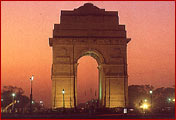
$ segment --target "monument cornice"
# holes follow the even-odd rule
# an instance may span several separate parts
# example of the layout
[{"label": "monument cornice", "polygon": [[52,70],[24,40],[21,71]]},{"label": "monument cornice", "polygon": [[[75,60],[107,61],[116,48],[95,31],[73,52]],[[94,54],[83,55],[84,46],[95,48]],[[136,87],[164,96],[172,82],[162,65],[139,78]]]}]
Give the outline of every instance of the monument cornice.
[{"label": "monument cornice", "polygon": [[86,44],[102,45],[123,45],[127,43],[131,40],[130,38],[126,38],[112,37],[99,37],[91,36],[87,37],[83,36],[76,37],[72,36],[64,36],[60,37],[54,38],[49,38],[49,43],[51,47],[53,44],[54,43],[62,45],[66,45],[64,44],[71,45],[76,44],[78,45],[83,44],[88,45]]}]

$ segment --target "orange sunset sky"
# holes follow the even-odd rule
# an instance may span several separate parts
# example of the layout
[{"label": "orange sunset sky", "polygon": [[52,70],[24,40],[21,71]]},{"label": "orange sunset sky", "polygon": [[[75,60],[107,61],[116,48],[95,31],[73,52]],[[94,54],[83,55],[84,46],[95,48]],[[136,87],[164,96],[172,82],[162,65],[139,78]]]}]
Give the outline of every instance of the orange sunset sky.
[{"label": "orange sunset sky", "polygon": [[[60,20],[60,14],[61,10],[72,10],[83,5],[87,1],[65,2],[67,1],[57,2],[48,2],[40,1],[36,2],[32,1],[28,2],[6,1],[2,1],[1,4],[1,90],[3,85],[11,85],[23,88],[28,97],[30,93],[30,82],[29,78],[34,74],[33,89],[33,96],[36,101],[43,100],[46,106],[51,107],[51,75],[52,53],[52,49],[49,45],[48,38],[52,36],[53,24],[59,24]],[[105,1],[89,1],[99,8],[103,8],[107,11],[118,11],[120,24],[126,24],[127,37],[132,39],[131,40],[128,45],[128,49],[127,53],[128,59],[128,65],[129,85],[136,84],[149,84],[154,86],[155,88],[160,87],[172,87],[175,83],[175,1],[159,2],[155,1],[147,2],[142,1],[140,2],[122,2],[113,1],[109,2]],[[98,83],[97,63],[92,57],[83,57],[79,60],[78,77],[78,89],[97,89]],[[84,92],[79,91],[80,95]]]}]

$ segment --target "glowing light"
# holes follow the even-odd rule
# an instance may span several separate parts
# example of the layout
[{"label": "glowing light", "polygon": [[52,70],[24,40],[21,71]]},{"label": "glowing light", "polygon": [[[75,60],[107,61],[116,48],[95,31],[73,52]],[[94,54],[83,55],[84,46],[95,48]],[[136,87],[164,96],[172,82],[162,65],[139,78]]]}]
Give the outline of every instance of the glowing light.
[{"label": "glowing light", "polygon": [[[101,75],[98,76],[100,77],[99,80],[100,80],[99,85],[99,98],[101,102],[102,96],[102,85],[101,81],[102,83],[101,76]],[[99,71],[100,71],[100,66],[98,66]],[[99,74],[100,74],[101,73],[99,73]]]},{"label": "glowing light", "polygon": [[146,102],[147,102],[147,99],[143,100]]},{"label": "glowing light", "polygon": [[15,93],[12,93],[13,98],[15,95]]},{"label": "glowing light", "polygon": [[127,112],[127,108],[124,108],[124,109],[123,113],[126,114]]},{"label": "glowing light", "polygon": [[30,78],[31,82],[34,78],[33,74],[32,77]]},{"label": "glowing light", "polygon": [[173,102],[175,102],[175,99],[173,99]]},{"label": "glowing light", "polygon": [[63,88],[62,92],[64,95],[65,92]]},{"label": "glowing light", "polygon": [[148,109],[149,105],[145,103],[141,106],[140,107],[140,108],[147,109]]},{"label": "glowing light", "polygon": [[148,92],[151,94],[154,92],[151,90]]}]

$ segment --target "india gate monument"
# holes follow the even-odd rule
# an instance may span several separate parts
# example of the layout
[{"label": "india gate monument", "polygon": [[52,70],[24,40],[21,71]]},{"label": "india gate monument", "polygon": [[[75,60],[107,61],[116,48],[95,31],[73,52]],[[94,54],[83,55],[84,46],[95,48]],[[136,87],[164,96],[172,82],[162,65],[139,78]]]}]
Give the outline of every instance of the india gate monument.
[{"label": "india gate monument", "polygon": [[101,108],[128,107],[128,85],[127,62],[127,44],[131,39],[127,37],[125,27],[125,25],[120,25],[119,22],[118,11],[106,11],[97,7],[90,3],[87,3],[72,11],[66,11],[68,10],[61,11],[60,24],[54,24],[53,37],[49,39],[49,44],[52,48],[53,55],[52,72],[51,78],[52,80],[52,108],[75,108],[77,105],[77,73],[78,59],[84,56],[91,56],[97,61],[98,65],[99,76],[98,97],[98,103]]}]

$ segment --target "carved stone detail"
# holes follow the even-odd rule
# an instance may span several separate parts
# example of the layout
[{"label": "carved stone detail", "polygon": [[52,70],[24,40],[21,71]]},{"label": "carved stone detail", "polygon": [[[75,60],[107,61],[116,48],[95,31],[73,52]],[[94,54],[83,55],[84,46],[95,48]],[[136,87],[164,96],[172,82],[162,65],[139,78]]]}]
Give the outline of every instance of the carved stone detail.
[{"label": "carved stone detail", "polygon": [[70,63],[70,56],[57,56],[56,59],[56,63],[62,63],[62,64],[66,63]]},{"label": "carved stone detail", "polygon": [[54,42],[54,44],[65,44],[69,45],[67,44],[86,44],[84,45],[88,44],[92,44],[103,45],[123,45],[127,43],[127,39],[122,39],[118,38],[120,39],[116,38],[117,39],[113,38],[105,38],[107,39],[103,38],[88,38],[90,39],[84,38],[75,38],[77,39],[73,38],[69,38],[65,39],[61,38],[50,38],[50,42],[50,45],[52,45],[53,43],[51,43],[51,42],[55,41]]},{"label": "carved stone detail", "polygon": [[110,57],[113,58],[120,58],[121,56],[121,49],[119,48],[111,48],[110,52],[111,50],[110,55]]}]

